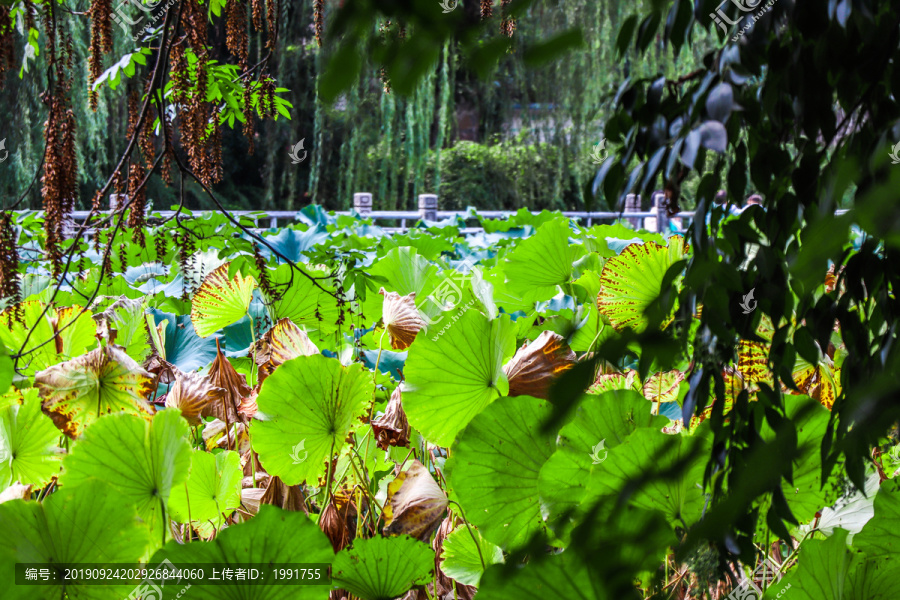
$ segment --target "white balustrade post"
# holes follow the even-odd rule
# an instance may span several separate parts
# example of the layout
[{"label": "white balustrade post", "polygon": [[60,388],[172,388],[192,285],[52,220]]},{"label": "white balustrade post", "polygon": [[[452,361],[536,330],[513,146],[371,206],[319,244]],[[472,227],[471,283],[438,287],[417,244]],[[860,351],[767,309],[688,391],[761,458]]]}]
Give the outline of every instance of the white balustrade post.
[{"label": "white balustrade post", "polygon": [[435,194],[420,194],[418,197],[418,204],[420,216],[421,219],[429,221],[437,221],[438,201],[438,196]]},{"label": "white balustrade post", "polygon": [[[624,209],[624,213],[629,213],[640,212],[641,208],[641,199],[639,195],[633,194],[627,194]],[[641,218],[628,218],[629,223],[636,229],[641,226]]]},{"label": "white balustrade post", "polygon": [[366,217],[370,215],[372,211],[372,194],[363,192],[364,193],[354,193],[353,200],[353,207],[360,216]]}]

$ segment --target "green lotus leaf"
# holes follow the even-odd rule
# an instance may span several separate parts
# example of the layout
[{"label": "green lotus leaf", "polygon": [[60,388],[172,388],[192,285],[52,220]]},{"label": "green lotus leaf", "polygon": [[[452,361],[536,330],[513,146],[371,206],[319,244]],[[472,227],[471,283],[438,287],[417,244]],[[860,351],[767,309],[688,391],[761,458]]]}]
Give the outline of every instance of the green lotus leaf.
[{"label": "green lotus leaf", "polygon": [[592,570],[572,551],[567,551],[560,554],[547,556],[538,561],[531,561],[513,574],[509,573],[503,565],[494,566],[488,569],[482,578],[477,596],[479,600],[538,600],[561,599],[596,600],[613,600],[610,596],[602,592],[602,587],[592,574]]},{"label": "green lotus leaf", "polygon": [[[284,291],[277,299],[266,298],[272,323],[276,323],[281,319],[288,319],[295,324],[305,329],[315,342],[336,332],[339,312],[336,298],[319,288],[307,277],[297,272],[289,265],[282,265],[277,268],[272,276],[273,285]],[[310,272],[313,277],[319,278],[317,283],[326,289],[330,288],[326,277],[327,273],[304,269],[304,272]]]},{"label": "green lotus leaf", "polygon": [[154,319],[154,326],[159,329],[154,337],[154,347],[160,357],[184,372],[191,372],[209,365],[216,356],[216,343],[215,338],[202,338],[198,336],[188,315],[182,315],[177,317],[171,313],[167,313],[151,308],[147,314]]},{"label": "green lotus leaf", "polygon": [[[652,415],[649,404],[639,393],[629,390],[613,390],[596,395],[585,395],[579,404],[573,419],[560,430],[555,451],[541,469],[539,479],[540,496],[551,526],[564,513],[579,506],[584,498],[588,480],[593,472],[603,472],[609,451],[622,443],[630,434],[641,428],[650,428],[658,431],[669,422],[665,417]],[[595,450],[602,442],[602,448]]]},{"label": "green lotus leaf", "polygon": [[510,289],[515,291],[540,290],[537,300],[549,299],[555,295],[557,286],[569,283],[573,275],[573,263],[585,253],[585,248],[581,245],[569,243],[569,237],[575,233],[571,230],[569,218],[558,218],[544,224],[538,229],[536,234],[520,242],[512,252],[508,255],[503,269]]},{"label": "green lotus leaf", "polygon": [[[342,366],[338,360],[320,355],[296,357],[285,362],[265,379],[257,401],[259,412],[250,427],[252,444],[267,472],[282,479],[286,485],[296,485],[304,480],[313,481],[326,472],[324,462],[330,454],[340,449],[349,433],[359,425],[358,417],[364,414],[374,392],[371,376],[357,364],[347,367]],[[297,445],[303,443],[303,448],[295,451]]]},{"label": "green lotus leaf", "polygon": [[59,362],[82,354],[95,343],[95,325],[88,311],[84,311],[78,306],[57,310],[51,307],[42,315],[47,304],[36,301],[21,302],[21,306],[23,318],[21,322],[12,317],[9,308],[0,317],[0,342],[13,353],[19,353],[21,348],[22,357],[18,359],[18,368],[22,374],[29,377]]},{"label": "green lotus leaf", "polygon": [[[189,569],[194,565],[227,564],[243,567],[267,564],[331,563],[334,558],[332,547],[327,537],[311,519],[302,512],[287,511],[264,503],[256,516],[246,522],[225,528],[212,541],[182,544],[172,541],[156,552],[149,564],[154,565],[168,560],[177,568]],[[211,600],[320,600],[328,595],[327,589],[317,585],[242,585],[233,583],[228,585],[192,586],[182,599]],[[161,600],[173,600],[182,589],[181,585],[165,587]],[[323,573],[322,582],[327,585],[327,574]]]},{"label": "green lotus leaf", "polygon": [[[5,347],[0,342],[0,397],[8,391],[10,390],[14,375],[14,364]],[[0,411],[4,406],[2,400],[0,400]]]},{"label": "green lotus leaf", "polygon": [[[217,529],[221,526],[226,516],[240,506],[242,472],[238,452],[230,451],[213,454],[195,450],[190,456],[190,474],[187,479],[186,484],[173,488],[168,502],[172,520],[204,524],[210,521]],[[177,415],[177,411],[165,410],[173,413]]]},{"label": "green lotus leaf", "polygon": [[[816,402],[805,396],[787,396],[785,400],[786,416],[792,420],[797,429],[797,453],[793,461],[793,484],[783,480],[782,487],[785,497],[793,515],[801,522],[812,520],[818,511],[834,500],[827,489],[822,489],[821,482],[822,465],[821,460],[821,439],[826,433],[830,416],[829,411]],[[773,441],[776,435],[766,420],[759,433],[764,441]]]},{"label": "green lotus leaf", "polygon": [[[671,522],[679,521],[682,525],[695,523],[700,517],[706,499],[698,483],[702,487],[706,458],[709,454],[709,438],[698,434],[693,437],[667,435],[654,429],[638,429],[610,451],[607,457],[590,475],[585,500],[589,502],[598,497],[608,495],[616,496],[632,482],[653,474],[666,473],[666,478],[657,476],[644,483],[629,496],[630,505],[647,510],[662,510]],[[675,465],[683,460],[689,460],[687,467],[676,472]]]},{"label": "green lotus leaf", "polygon": [[451,487],[466,510],[469,522],[477,526],[486,539],[504,549],[518,545],[543,528],[538,486],[538,478],[541,467],[551,455],[555,446],[555,432],[541,433],[542,424],[551,417],[552,409],[548,402],[525,396],[502,398],[486,408],[472,420],[458,439],[453,453],[446,463],[446,476]]},{"label": "green lotus leaf", "polygon": [[441,571],[447,576],[465,585],[478,586],[484,570],[492,565],[504,562],[504,556],[500,548],[484,539],[477,530],[473,528],[471,534],[465,524],[454,530],[444,541],[442,554]]},{"label": "green lotus leaf", "polygon": [[151,540],[156,548],[160,546],[166,532],[164,508],[172,492],[181,488],[190,467],[191,448],[187,438],[190,429],[176,410],[165,410],[156,414],[150,422],[131,414],[114,414],[101,419],[87,429],[63,462],[64,472],[60,482],[66,485],[78,485],[92,477],[107,481],[116,491],[120,499],[133,504],[151,532]]},{"label": "green lotus leaf", "polygon": [[[54,475],[58,474],[62,451],[57,446],[59,433],[52,421],[41,412],[41,401],[35,388],[29,388],[24,391],[21,405],[14,400],[4,408],[0,408],[0,489],[4,489],[14,482],[39,486],[47,484]],[[16,394],[8,394],[12,398]]]},{"label": "green lotus leaf", "polygon": [[129,299],[123,295],[101,313],[94,315],[94,320],[98,322],[104,338],[108,340],[110,335],[110,330],[115,330],[115,344],[122,346],[128,355],[137,362],[141,363],[149,356],[151,349],[146,318],[144,312],[146,307],[144,301]]},{"label": "green lotus leaf", "polygon": [[201,338],[205,338],[240,319],[247,313],[256,283],[252,276],[243,277],[239,272],[229,278],[229,263],[225,263],[208,274],[192,299],[191,319],[197,333]]},{"label": "green lotus leaf", "polygon": [[476,415],[497,398],[508,393],[508,380],[501,367],[515,352],[515,339],[514,326],[507,315],[491,321],[477,311],[471,309],[466,311],[454,322],[446,314],[441,322],[431,326],[426,335],[419,335],[409,350],[405,372],[404,405],[410,424],[420,431],[430,442],[448,447],[457,435]]},{"label": "green lotus leaf", "polygon": [[142,416],[149,419],[154,411],[147,401],[151,391],[152,377],[118,346],[105,346],[71,360],[50,367],[36,374],[35,383],[43,398],[43,410],[47,412],[59,429],[73,438],[78,437],[87,426],[106,414],[121,411]]},{"label": "green lotus leaf", "polygon": [[[13,568],[15,563],[86,564],[113,563],[137,565],[149,542],[149,532],[137,518],[134,507],[122,500],[114,488],[105,482],[93,479],[76,486],[66,486],[49,495],[42,503],[22,500],[13,500],[0,504],[0,526],[4,534],[0,538],[0,596],[6,600],[57,600],[63,597],[63,587],[54,585],[42,586],[16,586]],[[107,585],[66,585],[65,592],[72,600],[107,600],[127,598],[135,585],[134,581]]]},{"label": "green lotus leaf", "polygon": [[353,543],[353,547],[344,549],[335,556],[332,568],[332,579],[335,586],[342,588],[365,600],[391,600],[402,595],[415,585],[424,585],[432,579],[435,556],[431,547],[408,536],[390,538],[378,537],[367,539],[357,538]]},{"label": "green lotus leaf", "polygon": [[896,598],[897,578],[900,574],[900,563],[894,559],[875,559],[847,546],[847,531],[837,528],[833,535],[824,540],[808,539],[801,544],[798,564],[782,579],[769,584],[763,599],[787,598],[801,600],[887,600]]},{"label": "green lotus leaf", "polygon": [[897,536],[897,529],[900,522],[900,481],[893,479],[882,484],[874,500],[874,516],[854,538],[854,545],[871,558],[888,558],[900,556],[900,540]]},{"label": "green lotus leaf", "polygon": [[[629,244],[618,256],[608,259],[601,274],[601,290],[597,300],[598,309],[607,316],[615,329],[630,327],[641,332],[648,326],[648,320],[644,313],[649,306],[660,296],[664,277],[669,267],[685,257],[688,251],[687,242],[681,236],[669,237],[668,247],[651,241]],[[664,325],[671,321],[671,316],[664,320]]]}]

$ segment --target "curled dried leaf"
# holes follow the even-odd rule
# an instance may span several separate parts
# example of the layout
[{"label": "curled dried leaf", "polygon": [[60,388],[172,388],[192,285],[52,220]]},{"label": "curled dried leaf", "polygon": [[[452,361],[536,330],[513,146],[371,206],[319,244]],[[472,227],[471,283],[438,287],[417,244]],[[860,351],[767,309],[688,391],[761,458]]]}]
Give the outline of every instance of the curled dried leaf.
[{"label": "curled dried leaf", "polygon": [[372,421],[373,432],[377,441],[377,445],[384,450],[388,450],[389,446],[409,447],[410,427],[401,402],[401,390],[399,386],[393,392],[387,405],[385,413]]},{"label": "curled dried leaf", "polygon": [[271,477],[269,481],[264,495],[262,496],[261,503],[273,505],[286,510],[308,513],[303,493],[299,486],[287,486],[279,477]]},{"label": "curled dried leaf", "polygon": [[238,418],[238,409],[243,398],[250,395],[251,389],[247,383],[244,375],[238,373],[220,350],[218,337],[216,340],[217,354],[208,372],[208,377],[211,384],[226,390],[221,402],[208,404],[201,413],[203,417],[212,416],[233,424]]},{"label": "curled dried leaf", "polygon": [[447,496],[435,481],[425,466],[415,459],[408,470],[399,474],[388,486],[388,494],[384,509],[385,524],[384,533],[390,535],[408,534],[421,540],[427,540],[433,530],[438,526],[446,511],[448,504]]},{"label": "curled dried leaf", "polygon": [[11,500],[15,500],[19,499],[24,500],[30,497],[33,486],[31,485],[23,485],[18,482],[15,482],[0,493],[0,504]]},{"label": "curled dried leaf", "polygon": [[258,394],[254,392],[249,396],[241,399],[241,402],[238,408],[238,413],[247,421],[254,417],[258,411],[257,400]]},{"label": "curled dried leaf", "polygon": [[405,350],[413,343],[418,332],[426,326],[414,303],[415,292],[401,297],[397,292],[388,292],[382,287],[378,293],[384,296],[383,307],[383,319],[384,325],[390,335],[391,345],[394,350]]},{"label": "curled dried leaf", "polygon": [[333,500],[325,508],[319,518],[319,526],[329,539],[336,554],[350,543],[351,537],[350,529],[347,523],[347,518],[349,511],[349,504],[345,505],[344,511],[339,511],[335,504]]},{"label": "curled dried leaf", "polygon": [[503,369],[509,380],[509,396],[527,395],[547,400],[551,383],[557,376],[575,365],[577,358],[562,336],[552,331],[543,331],[534,342],[519,349],[513,358]]},{"label": "curled dried leaf", "polygon": [[176,369],[175,381],[166,395],[165,402],[166,407],[179,409],[182,415],[192,426],[199,425],[201,421],[200,417],[205,407],[211,403],[221,403],[226,392],[225,390],[212,384],[208,377],[199,373],[185,373]]},{"label": "curled dried leaf", "polygon": [[[446,575],[440,567],[444,560],[443,555],[444,542],[449,535],[462,521],[450,513],[442,522],[435,535],[432,546],[435,552],[435,578],[438,596],[442,597],[454,594],[454,580]],[[455,587],[456,599],[461,600],[472,600],[478,588],[457,582]]]}]

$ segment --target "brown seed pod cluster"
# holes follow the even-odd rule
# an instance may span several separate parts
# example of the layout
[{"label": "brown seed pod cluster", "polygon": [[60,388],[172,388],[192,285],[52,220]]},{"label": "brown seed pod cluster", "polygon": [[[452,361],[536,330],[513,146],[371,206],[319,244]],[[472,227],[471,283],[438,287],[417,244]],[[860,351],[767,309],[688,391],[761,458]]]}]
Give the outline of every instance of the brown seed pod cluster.
[{"label": "brown seed pod cluster", "polygon": [[247,13],[245,4],[243,0],[228,0],[226,7],[226,44],[229,52],[240,60],[241,64],[246,64],[248,59]]},{"label": "brown seed pod cluster", "polygon": [[103,55],[112,51],[112,26],[111,17],[112,11],[111,0],[92,0],[91,6],[87,12],[91,19],[89,70],[90,76],[88,81],[90,105],[93,111],[97,109],[98,101],[98,94],[93,89],[94,82],[99,78],[103,70]]},{"label": "brown seed pod cluster", "polygon": [[15,54],[14,50],[15,46],[14,25],[11,19],[11,7],[0,5],[0,89],[2,89],[6,71],[13,69],[15,65]]},{"label": "brown seed pod cluster", "polygon": [[481,0],[480,7],[481,19],[486,20],[491,18],[493,13],[493,0]]},{"label": "brown seed pod cluster", "polygon": [[500,31],[503,34],[509,37],[513,37],[516,27],[515,19],[508,15],[508,6],[512,0],[501,0],[501,9],[503,17],[501,22]]},{"label": "brown seed pod cluster", "polygon": [[[138,156],[133,156],[129,166],[128,183],[128,197],[131,202],[127,225],[131,228],[135,241],[145,248],[146,242],[144,233],[146,204],[146,188],[142,185],[146,172],[145,167]],[[137,93],[133,91],[129,97],[129,114],[127,138],[131,138],[135,133],[139,118],[139,103]],[[141,131],[137,132],[140,147],[145,159],[152,158],[153,148],[145,118]]]},{"label": "brown seed pod cluster", "polygon": [[322,47],[322,34],[324,30],[324,11],[325,7],[324,0],[313,0],[313,16],[315,31],[315,36],[318,47]]},{"label": "brown seed pod cluster", "polygon": [[254,259],[259,275],[259,288],[265,297],[274,298],[276,290],[275,290],[268,272],[266,259],[262,255],[258,244],[254,243],[253,246],[253,251]]},{"label": "brown seed pod cluster", "polygon": [[262,21],[263,17],[263,0],[251,0],[251,8],[252,22],[254,30],[261,32],[263,29]]},{"label": "brown seed pod cluster", "polygon": [[274,49],[276,37],[277,37],[277,17],[279,6],[278,0],[266,0],[266,17],[269,34],[269,38],[267,42],[267,47]]},{"label": "brown seed pod cluster", "polygon": [[252,104],[252,83],[248,81],[244,85],[243,94],[244,113],[245,119],[242,130],[248,141],[248,155],[253,155],[255,151],[254,136],[255,138],[255,119],[254,110]]},{"label": "brown seed pod cluster", "polygon": [[[182,143],[186,151],[191,170],[202,183],[208,186],[221,180],[222,175],[221,154],[221,137],[218,119],[213,106],[206,100],[209,75],[207,71],[208,53],[207,49],[208,37],[206,8],[196,0],[186,0],[183,7],[184,38],[173,46],[170,74],[173,85],[172,101],[179,105]],[[193,61],[188,61],[188,53],[192,54]]]},{"label": "brown seed pod cluster", "polygon": [[17,238],[15,225],[11,211],[0,212],[0,298],[7,299],[16,307],[7,313],[11,318],[15,314],[16,319],[21,320],[21,308],[18,304],[21,298],[19,276],[19,258],[17,250]]},{"label": "brown seed pod cluster", "polygon": [[42,193],[45,215],[46,248],[54,277],[62,271],[62,251],[60,247],[63,237],[63,227],[64,217],[73,210],[78,188],[77,183],[78,168],[76,159],[75,140],[76,130],[74,112],[69,108],[67,91],[61,91],[53,96],[45,95],[45,101],[49,106],[49,115],[44,128],[44,136],[47,143],[44,171],[42,178]]}]

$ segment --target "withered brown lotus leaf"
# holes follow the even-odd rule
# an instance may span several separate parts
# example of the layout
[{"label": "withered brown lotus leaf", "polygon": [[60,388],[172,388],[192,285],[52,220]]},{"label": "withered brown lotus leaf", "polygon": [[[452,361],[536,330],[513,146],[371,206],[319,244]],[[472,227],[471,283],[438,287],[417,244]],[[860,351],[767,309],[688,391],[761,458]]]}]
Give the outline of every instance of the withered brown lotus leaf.
[{"label": "withered brown lotus leaf", "polygon": [[213,385],[207,376],[197,373],[185,373],[176,369],[175,380],[166,396],[165,403],[166,407],[179,409],[182,415],[192,426],[199,425],[201,421],[200,417],[203,410],[210,403],[221,403],[226,392],[223,388]]},{"label": "withered brown lotus leaf", "polygon": [[345,514],[349,509],[349,503],[343,512],[338,510],[333,501],[325,507],[319,518],[319,526],[329,539],[336,554],[350,543],[351,535],[347,522],[347,515]]},{"label": "withered brown lotus leaf", "polygon": [[383,288],[378,292],[384,296],[383,307],[383,322],[390,336],[391,345],[394,350],[405,350],[413,343],[418,332],[426,326],[416,307],[414,300],[415,296],[414,292],[402,297],[396,292],[388,292]]},{"label": "withered brown lotus leaf", "polygon": [[211,385],[224,389],[225,393],[221,402],[208,404],[201,412],[201,417],[213,416],[229,423],[239,420],[238,409],[243,398],[250,395],[251,389],[247,383],[244,375],[238,373],[221,351],[218,338],[216,339],[217,353],[207,375]]},{"label": "withered brown lotus leaf", "polygon": [[[454,515],[449,514],[442,522],[435,535],[432,546],[435,552],[435,579],[437,587],[437,596],[442,598],[446,596],[454,593],[453,579],[444,574],[440,567],[443,561],[442,553],[444,542],[449,535],[462,521]],[[477,588],[473,586],[466,585],[456,582],[456,592],[458,600],[471,600],[475,595]]]},{"label": "withered brown lotus leaf", "polygon": [[392,394],[383,415],[373,420],[371,425],[378,445],[381,449],[386,450],[391,446],[408,447],[409,443],[410,427],[401,402],[401,389],[399,385]]},{"label": "withered brown lotus leaf", "polygon": [[33,486],[31,485],[23,485],[17,481],[8,487],[0,493],[0,504],[12,500],[20,499],[24,500],[30,497]]},{"label": "withered brown lotus leaf", "polygon": [[548,399],[550,385],[557,376],[575,365],[577,358],[562,336],[552,331],[543,331],[534,342],[519,349],[511,360],[503,369],[509,380],[509,396],[527,395],[543,399]]},{"label": "withered brown lotus leaf", "polygon": [[58,428],[71,438],[78,437],[84,429],[104,414],[123,411],[150,419],[155,412],[148,402],[152,387],[153,377],[131,358],[119,346],[108,345],[67,361],[49,367],[36,373],[34,382],[43,399],[42,408]]},{"label": "withered brown lotus leaf", "polygon": [[262,496],[261,503],[273,505],[286,510],[303,512],[308,514],[303,494],[299,486],[287,486],[279,477],[271,477],[269,481],[264,495]]},{"label": "withered brown lotus leaf", "polygon": [[237,412],[244,417],[248,422],[258,411],[257,401],[258,395],[255,391],[248,396],[249,397],[242,398]]},{"label": "withered brown lotus leaf", "polygon": [[259,369],[259,384],[279,366],[289,360],[301,356],[309,356],[319,354],[319,349],[309,338],[305,331],[286,318],[282,318],[255,343],[251,350]]},{"label": "withered brown lotus leaf", "polygon": [[390,535],[398,535],[407,534],[424,541],[439,524],[445,513],[448,505],[448,498],[432,477],[427,468],[419,460],[414,460],[408,470],[399,474],[388,486],[388,494],[384,509],[385,526],[384,533]]}]

